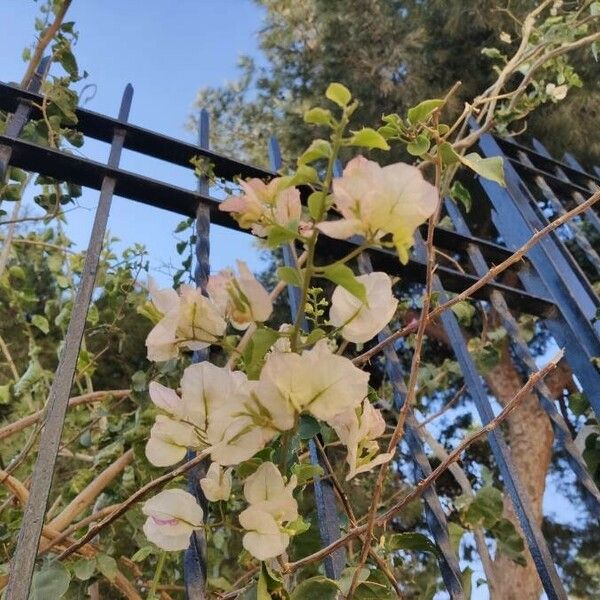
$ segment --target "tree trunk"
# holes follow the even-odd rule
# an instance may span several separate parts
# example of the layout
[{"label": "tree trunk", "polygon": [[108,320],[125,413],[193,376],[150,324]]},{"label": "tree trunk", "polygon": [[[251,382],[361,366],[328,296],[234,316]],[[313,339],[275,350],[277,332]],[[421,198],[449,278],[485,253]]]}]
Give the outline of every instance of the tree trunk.
[{"label": "tree trunk", "polygon": [[[550,421],[541,407],[536,395],[532,393],[527,396],[520,405],[507,419],[507,440],[518,477],[529,497],[537,525],[541,526],[543,518],[543,501],[546,477],[552,456],[553,433]],[[498,600],[539,600],[542,588],[536,569],[530,554],[526,549],[527,566],[523,567],[502,555],[497,555],[494,562],[499,590]],[[487,373],[485,377],[490,389],[503,406],[517,393],[524,383],[505,345],[501,362]],[[562,365],[558,370],[546,379],[554,398],[560,395],[570,379],[570,371]],[[505,495],[504,516],[512,521],[522,535],[521,530],[510,499]]]}]

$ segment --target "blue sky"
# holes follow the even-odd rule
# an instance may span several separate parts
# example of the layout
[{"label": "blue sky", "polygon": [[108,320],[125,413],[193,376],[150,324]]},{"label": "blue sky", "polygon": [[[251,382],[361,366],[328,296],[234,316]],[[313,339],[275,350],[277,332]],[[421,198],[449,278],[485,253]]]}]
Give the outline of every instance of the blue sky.
[{"label": "blue sky", "polygon": [[[203,86],[217,86],[236,77],[236,63],[241,54],[258,54],[257,33],[261,26],[262,11],[250,0],[178,0],[174,3],[155,0],[99,1],[75,0],[68,14],[68,20],[74,20],[80,36],[75,52],[81,70],[85,69],[90,76],[79,85],[94,84],[98,87],[95,96],[85,107],[109,115],[116,115],[124,87],[130,81],[134,87],[134,96],[130,119],[132,123],[182,139],[194,141],[194,134],[185,129],[186,118],[190,115],[197,90]],[[111,234],[121,239],[120,248],[138,241],[149,249],[152,273],[166,284],[170,281],[167,264],[179,265],[173,230],[181,218],[174,214],[116,197],[113,202],[109,224]],[[33,23],[39,7],[33,0],[3,0],[0,5],[0,81],[19,81],[26,67],[21,57],[22,49],[33,41]],[[253,269],[259,269],[261,264],[250,237],[214,226],[211,233],[211,262],[214,271],[233,264],[236,257],[244,256]],[[194,187],[195,181],[191,171],[125,151],[120,166],[184,187]],[[68,233],[80,247],[86,247],[99,192],[85,189],[80,208],[69,212]],[[87,139],[81,154],[95,160],[106,161],[109,146]]]}]

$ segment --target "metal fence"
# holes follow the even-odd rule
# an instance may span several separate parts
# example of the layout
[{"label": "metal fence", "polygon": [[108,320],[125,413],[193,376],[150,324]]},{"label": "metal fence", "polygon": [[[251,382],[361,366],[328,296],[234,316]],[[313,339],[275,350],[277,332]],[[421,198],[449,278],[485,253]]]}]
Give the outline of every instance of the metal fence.
[{"label": "metal fence", "polygon": [[[204,291],[209,273],[209,228],[211,223],[238,230],[236,222],[218,210],[219,201],[211,197],[207,180],[200,180],[196,190],[184,189],[119,168],[119,157],[124,148],[192,169],[191,158],[200,155],[213,163],[215,175],[229,180],[239,177],[272,178],[283,163],[275,138],[269,143],[270,172],[208,149],[208,114],[201,112],[198,145],[187,143],[127,123],[134,90],[129,86],[125,89],[117,119],[83,109],[77,109],[78,128],[84,135],[110,144],[110,158],[105,164],[18,138],[28,119],[41,117],[33,103],[41,104],[38,76],[27,91],[0,83],[0,109],[13,114],[0,142],[0,179],[10,165],[100,191],[92,233],[65,343],[48,401],[48,409],[11,573],[7,597],[11,600],[27,600],[74,373],[112,199],[115,195],[196,219],[196,284]],[[478,144],[484,156],[504,156],[507,188],[483,179],[473,188],[480,206],[489,206],[497,237],[494,241],[474,236],[459,208],[447,199],[444,208],[453,228],[436,227],[434,241],[436,248],[469,264],[469,271],[438,265],[433,286],[440,295],[462,292],[547,224],[547,214],[559,215],[578,204],[600,186],[600,170],[587,174],[570,155],[562,163],[552,158],[537,140],[531,148],[485,133]],[[513,270],[515,284],[492,281],[473,294],[475,300],[491,304],[509,334],[514,354],[528,373],[536,370],[535,360],[520,332],[512,311],[540,316],[559,345],[565,348],[568,363],[595,411],[600,416],[600,374],[591,359],[600,355],[600,323],[594,320],[600,301],[565,243],[568,239],[583,249],[592,268],[600,272],[600,258],[581,229],[585,225],[600,233],[600,218],[591,208],[580,219],[542,239]],[[500,430],[492,430],[487,438],[549,600],[567,598],[544,538],[533,516],[529,499],[512,463],[511,453]],[[440,552],[440,571],[451,599],[464,599],[458,556],[450,543],[446,516],[433,486],[423,494],[427,523]],[[494,417],[487,390],[471,356],[454,312],[445,310],[440,320],[464,376],[465,385],[484,424]],[[572,467],[591,500],[590,504],[600,516],[600,495],[546,384],[538,383],[536,392]],[[406,266],[385,250],[368,250],[359,260],[360,271],[383,270],[406,281],[423,282],[426,274],[426,251],[419,235],[414,252]],[[316,478],[314,486],[321,541],[325,546],[341,536],[336,500],[330,481]],[[203,599],[206,574],[205,544],[201,533],[195,533],[184,559],[187,598]],[[408,418],[405,437],[418,479],[432,473],[422,432],[412,417]],[[402,366],[393,347],[384,352],[386,371],[393,387],[395,407],[401,407],[406,394]],[[327,576],[337,578],[345,565],[345,552],[341,548],[326,560],[325,569]],[[323,240],[324,250],[334,256],[345,254],[353,242]],[[188,475],[190,491],[203,503],[198,481],[203,472],[202,464]],[[299,302],[294,288],[290,288],[289,303],[293,311]],[[313,463],[321,460],[314,441],[309,451]],[[205,354],[196,353],[194,361],[206,360]]]}]

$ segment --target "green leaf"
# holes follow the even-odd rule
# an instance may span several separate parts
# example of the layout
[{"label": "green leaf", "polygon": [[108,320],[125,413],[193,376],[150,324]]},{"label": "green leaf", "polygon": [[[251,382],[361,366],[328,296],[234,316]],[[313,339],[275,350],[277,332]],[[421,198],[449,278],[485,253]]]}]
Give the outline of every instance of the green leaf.
[{"label": "green leaf", "polygon": [[94,558],[89,559],[81,558],[74,565],[74,573],[77,578],[82,581],[86,581],[90,579],[94,574],[96,569],[96,559]]},{"label": "green leaf", "polygon": [[299,428],[298,432],[301,440],[307,440],[312,438],[319,433],[320,429],[320,425],[318,421],[313,417],[309,415],[304,414],[300,416]]},{"label": "green leaf", "polygon": [[301,534],[309,530],[311,526],[309,521],[304,520],[303,516],[299,516],[298,518],[290,522],[285,526],[285,530],[288,534],[292,536],[296,536]]},{"label": "green leaf", "polygon": [[351,92],[343,84],[334,82],[329,85],[325,93],[326,97],[341,107],[345,107],[350,101],[352,97]]},{"label": "green leaf", "polygon": [[581,416],[588,410],[590,406],[589,402],[584,394],[577,392],[569,394],[569,408],[575,416]]},{"label": "green leaf", "polygon": [[464,592],[465,598],[466,600],[470,600],[472,593],[472,576],[474,572],[468,565],[461,573],[461,580]]},{"label": "green leaf", "polygon": [[302,288],[303,284],[303,278],[301,273],[299,270],[292,267],[285,266],[277,267],[277,274],[278,278],[286,283],[297,287]]},{"label": "green leaf", "polygon": [[302,164],[298,166],[295,176],[290,180],[290,185],[296,186],[317,183],[319,179],[318,173],[315,168],[309,166],[305,164]]},{"label": "green leaf", "polygon": [[409,109],[407,115],[409,123],[414,124],[420,123],[426,121],[429,116],[437,109],[443,105],[445,101],[442,99],[428,99]]},{"label": "green leaf", "polygon": [[473,305],[467,301],[461,301],[451,306],[451,310],[455,313],[460,323],[466,326],[470,325],[472,321],[473,316],[475,315],[476,311]]},{"label": "green leaf", "polygon": [[322,276],[336,284],[341,286],[355,296],[364,303],[367,302],[365,286],[357,280],[352,270],[342,263],[333,263],[332,265],[322,268]]},{"label": "green leaf", "polygon": [[324,470],[321,466],[317,464],[305,463],[297,463],[293,465],[291,470],[292,474],[296,475],[298,480],[298,486],[304,485],[306,483],[311,480],[316,476],[320,477],[324,474]]},{"label": "green leaf", "polygon": [[305,112],[303,116],[305,122],[311,124],[324,125],[328,125],[331,121],[332,116],[330,111],[319,107],[315,107]]},{"label": "green leaf", "polygon": [[297,236],[297,226],[295,229],[287,228],[277,224],[271,225],[267,239],[267,245],[273,249],[285,244],[293,242]]},{"label": "green leaf", "polygon": [[49,325],[48,320],[44,316],[40,315],[33,315],[31,319],[31,323],[41,331],[45,334],[48,334],[49,330]]},{"label": "green leaf", "polygon": [[448,525],[448,529],[450,541],[452,547],[458,554],[458,551],[462,537],[465,531],[465,529],[457,523],[451,521]]},{"label": "green leaf", "polygon": [[96,557],[98,570],[102,573],[102,575],[112,582],[114,579],[118,571],[118,567],[115,559],[108,555],[100,553]]},{"label": "green leaf", "polygon": [[430,147],[430,140],[427,134],[422,133],[418,135],[414,141],[407,144],[406,148],[407,148],[408,153],[414,156],[420,156],[428,151]]},{"label": "green leaf", "polygon": [[336,582],[323,576],[316,576],[305,580],[295,587],[290,596],[290,600],[336,600],[338,594],[340,590]]},{"label": "green leaf", "polygon": [[151,554],[155,552],[155,547],[150,545],[146,545],[137,550],[131,558],[132,561],[137,562],[141,562],[147,558]]},{"label": "green leaf", "polygon": [[487,529],[492,528],[499,520],[502,516],[503,506],[502,492],[489,484],[479,490],[470,504],[467,509],[461,516],[464,524],[473,528],[481,526]]},{"label": "green leaf", "polygon": [[459,156],[460,161],[475,172],[485,178],[496,182],[503,187],[506,187],[503,166],[503,160],[501,156],[487,158],[483,158],[476,153],[471,153],[465,156]]},{"label": "green leaf", "polygon": [[279,600],[289,599],[289,595],[285,589],[283,580],[272,570],[267,566],[265,562],[262,562],[257,587],[257,600],[270,600],[273,598]]},{"label": "green leaf", "polygon": [[472,207],[472,198],[470,193],[468,189],[459,181],[455,181],[452,185],[449,192],[451,197],[454,201],[460,201],[463,205],[467,213],[469,213]]},{"label": "green leaf", "polygon": [[328,159],[331,154],[331,145],[328,141],[321,139],[315,139],[297,160],[297,164],[300,166],[321,159]]},{"label": "green leaf", "polygon": [[314,344],[321,339],[326,336],[326,332],[319,328],[315,328],[317,329],[312,330],[305,340],[305,344],[310,345]]},{"label": "green leaf", "polygon": [[397,596],[388,586],[382,583],[367,580],[358,585],[353,596],[353,600],[394,600]]},{"label": "green leaf", "polygon": [[505,518],[501,518],[490,530],[497,542],[498,551],[499,551],[518,564],[522,566],[526,566],[526,560],[524,554],[525,545],[523,539],[520,535],[511,521]]},{"label": "green leaf", "polygon": [[278,332],[266,327],[260,327],[254,334],[244,353],[244,361],[247,375],[251,379],[256,379],[260,374],[263,364],[265,355],[271,346],[279,339],[280,335]]},{"label": "green leaf", "polygon": [[19,184],[9,184],[0,188],[1,190],[0,199],[10,201],[16,201],[20,200],[21,196],[21,192],[22,186]]},{"label": "green leaf", "polygon": [[439,550],[435,544],[425,535],[417,532],[405,532],[391,535],[386,541],[386,546],[389,551],[402,550],[406,550],[421,551],[433,554],[437,556],[439,555]]},{"label": "green leaf", "polygon": [[[342,572],[339,578],[338,583],[340,589],[344,595],[347,595],[349,591],[356,570],[356,566],[351,566],[345,568]],[[368,568],[362,567],[359,574],[358,579],[359,582],[363,582],[369,577],[370,571]]]},{"label": "green leaf", "polygon": [[69,571],[60,563],[56,561],[47,565],[39,571],[34,574],[32,582],[29,600],[57,600],[63,597],[68,590],[71,579]]},{"label": "green leaf", "polygon": [[307,201],[309,213],[311,217],[315,220],[320,219],[322,215],[324,210],[325,198],[325,194],[321,191],[315,191],[310,194]]},{"label": "green leaf", "polygon": [[372,128],[364,128],[358,131],[352,132],[353,134],[349,141],[349,145],[364,147],[371,149],[375,148],[389,151],[390,147],[383,136]]},{"label": "green leaf", "polygon": [[174,233],[180,233],[184,231],[190,227],[191,225],[191,219],[186,219],[180,222],[179,222],[174,231]]},{"label": "green leaf", "polygon": [[438,152],[442,160],[444,166],[448,166],[457,162],[461,159],[453,148],[451,144],[447,142],[444,142],[438,146]]}]

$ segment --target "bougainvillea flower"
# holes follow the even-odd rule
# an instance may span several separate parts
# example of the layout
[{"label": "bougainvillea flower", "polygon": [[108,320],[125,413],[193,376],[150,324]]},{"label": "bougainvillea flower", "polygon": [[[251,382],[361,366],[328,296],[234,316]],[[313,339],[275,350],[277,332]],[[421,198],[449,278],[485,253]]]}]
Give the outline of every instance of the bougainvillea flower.
[{"label": "bougainvillea flower", "polygon": [[188,448],[194,448],[200,444],[193,427],[189,424],[176,420],[164,415],[158,415],[150,432],[150,437],[146,443],[145,452],[147,458],[152,465],[162,467],[169,466],[175,464],[183,459],[186,453]]},{"label": "bougainvillea flower", "polygon": [[143,527],[147,539],[163,549],[172,551],[183,550],[188,547],[190,536],[194,530],[202,529],[203,523],[203,511],[191,494],[179,489],[171,489],[163,491],[146,501],[142,507],[142,512],[148,517]]},{"label": "bougainvillea flower", "polygon": [[165,361],[178,356],[179,347],[183,347],[192,350],[200,350],[215,342],[224,335],[227,324],[212,301],[202,295],[201,290],[184,284],[180,289],[178,294],[173,290],[159,290],[153,293],[151,298],[155,307],[162,312],[161,308],[167,310],[163,317],[150,332],[146,340],[148,359],[154,361]]},{"label": "bougainvillea flower", "polygon": [[276,466],[269,461],[260,465],[256,472],[247,479],[244,485],[244,494],[250,506],[239,515],[240,524],[247,532],[242,539],[244,548],[259,560],[265,560],[278,556],[284,552],[288,545],[290,537],[285,528],[286,524],[298,518],[298,505],[292,494],[297,479],[293,476],[287,484]]},{"label": "bougainvillea flower", "polygon": [[200,485],[205,496],[209,501],[214,502],[221,500],[227,501],[231,493],[232,483],[232,468],[224,470],[218,463],[212,462],[205,477],[200,480]]},{"label": "bougainvillea flower", "polygon": [[230,196],[219,205],[219,210],[231,213],[242,228],[251,229],[254,234],[264,238],[269,233],[269,227],[275,224],[288,228],[292,226],[297,228],[301,217],[301,203],[299,190],[289,186],[290,178],[284,177],[277,177],[266,183],[259,179],[254,178],[241,182],[242,191],[240,195]]},{"label": "bougainvillea flower", "polygon": [[283,403],[292,407],[296,413],[309,412],[318,419],[326,421],[341,412],[357,407],[367,395],[369,374],[355,367],[349,359],[333,354],[326,340],[321,340],[310,350],[306,350],[302,354],[274,352],[268,356],[260,376],[261,385],[256,392],[259,398],[266,388],[265,396],[277,393]]},{"label": "bougainvillea flower", "polygon": [[391,235],[400,259],[405,264],[408,260],[408,251],[414,243],[413,237],[416,228],[427,220],[434,212],[438,201],[438,196],[436,188],[424,180],[419,168],[403,163],[396,163],[383,167],[358,155],[347,164],[342,177],[334,179],[333,184],[334,205],[341,215],[343,219],[328,221],[318,224],[318,228],[328,236],[338,239],[345,239],[357,234],[372,242],[376,242],[387,234]]},{"label": "bougainvillea flower", "polygon": [[185,369],[181,384],[183,401],[186,415],[203,437],[207,446],[211,447],[212,460],[222,465],[234,465],[250,458],[278,433],[279,429],[270,417],[268,409],[262,408],[251,394],[253,386],[244,373],[223,368],[205,362],[192,365]]},{"label": "bougainvillea flower", "polygon": [[329,317],[332,325],[341,328],[341,334],[345,340],[356,343],[362,343],[371,339],[376,335],[389,323],[395,312],[398,302],[393,296],[391,278],[381,271],[359,276],[355,279],[365,286],[367,302],[366,304],[341,286],[337,286],[333,293]]},{"label": "bougainvillea flower", "polygon": [[209,295],[223,316],[230,321],[233,326],[244,331],[252,322],[264,322],[269,318],[272,312],[272,302],[267,291],[256,279],[244,261],[237,261],[239,275],[235,275],[232,270],[225,270],[209,278],[207,289]]},{"label": "bougainvillea flower", "polygon": [[369,471],[376,466],[387,462],[393,458],[393,453],[385,453],[379,454],[379,446],[376,440],[385,432],[385,421],[380,411],[374,408],[366,398],[361,407],[335,416],[329,423],[335,430],[340,440],[347,448],[347,462],[350,468],[346,480],[349,480],[360,473]]}]

